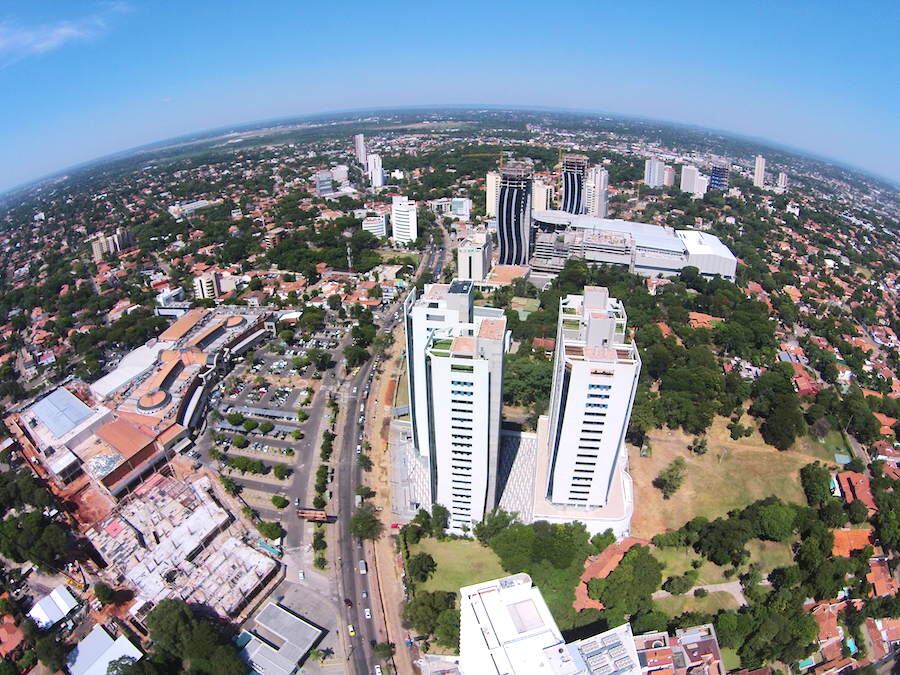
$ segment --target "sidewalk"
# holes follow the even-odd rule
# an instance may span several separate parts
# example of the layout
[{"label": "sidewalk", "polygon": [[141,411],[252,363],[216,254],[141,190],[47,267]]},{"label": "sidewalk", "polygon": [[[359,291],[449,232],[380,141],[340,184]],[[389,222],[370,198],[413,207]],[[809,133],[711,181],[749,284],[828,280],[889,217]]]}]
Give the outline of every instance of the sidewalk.
[{"label": "sidewalk", "polygon": [[372,500],[373,504],[381,508],[382,521],[385,526],[384,534],[373,543],[378,584],[388,639],[396,648],[394,661],[399,675],[413,675],[417,672],[413,664],[411,651],[405,645],[407,630],[403,628],[401,621],[404,598],[402,576],[402,564],[396,552],[393,537],[396,532],[390,529],[391,497],[389,488],[390,482],[390,454],[388,445],[390,418],[390,403],[384,399],[393,389],[391,383],[400,371],[400,356],[404,344],[402,326],[394,330],[395,342],[385,355],[382,373],[378,376],[367,401],[367,418],[372,420],[371,431],[368,439],[371,445],[370,455],[373,462],[373,470],[367,477],[367,483],[376,490],[376,495]]}]

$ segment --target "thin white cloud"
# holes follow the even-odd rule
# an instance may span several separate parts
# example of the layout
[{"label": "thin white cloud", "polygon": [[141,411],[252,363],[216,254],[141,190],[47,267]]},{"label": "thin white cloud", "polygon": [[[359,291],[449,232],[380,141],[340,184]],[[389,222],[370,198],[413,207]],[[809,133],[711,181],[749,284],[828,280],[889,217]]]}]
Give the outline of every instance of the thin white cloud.
[{"label": "thin white cloud", "polygon": [[105,33],[109,28],[110,20],[113,15],[128,11],[128,6],[122,2],[102,3],[98,12],[83,17],[36,25],[25,25],[11,20],[0,20],[0,70],[29,57],[44,54],[61,48],[69,44],[91,40]]}]

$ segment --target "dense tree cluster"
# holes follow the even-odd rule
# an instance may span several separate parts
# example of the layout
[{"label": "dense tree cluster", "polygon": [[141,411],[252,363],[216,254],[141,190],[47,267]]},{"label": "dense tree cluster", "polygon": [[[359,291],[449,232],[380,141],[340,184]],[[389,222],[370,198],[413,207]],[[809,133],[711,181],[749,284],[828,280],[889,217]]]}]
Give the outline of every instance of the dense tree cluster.
[{"label": "dense tree cluster", "polygon": [[191,606],[179,600],[162,600],[148,615],[146,621],[153,644],[152,652],[136,663],[125,657],[110,665],[110,675],[168,675],[174,673],[196,673],[202,675],[244,675],[247,669],[230,638],[220,625],[202,616]]}]

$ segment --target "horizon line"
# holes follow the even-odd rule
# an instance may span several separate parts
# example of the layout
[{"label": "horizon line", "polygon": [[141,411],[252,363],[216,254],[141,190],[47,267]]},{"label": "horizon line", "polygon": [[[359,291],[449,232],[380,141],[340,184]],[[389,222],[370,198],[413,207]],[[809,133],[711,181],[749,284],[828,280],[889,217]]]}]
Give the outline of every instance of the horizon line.
[{"label": "horizon line", "polygon": [[829,164],[885,183],[894,190],[900,190],[900,178],[895,179],[854,164],[810,150],[777,142],[767,138],[695,123],[679,122],[635,114],[617,113],[588,108],[557,107],[542,105],[512,105],[493,103],[446,103],[411,105],[398,107],[384,106],[324,110],[316,112],[245,121],[192,131],[131,146],[82,161],[20,183],[0,191],[0,203],[16,193],[96,164],[103,164],[161,146],[196,137],[201,140],[205,137],[212,137],[229,129],[239,129],[336,115],[452,109],[466,110],[491,109],[525,112],[549,112],[604,116],[618,119],[657,123],[676,128],[686,128],[718,133],[739,140],[751,141],[765,147]]}]

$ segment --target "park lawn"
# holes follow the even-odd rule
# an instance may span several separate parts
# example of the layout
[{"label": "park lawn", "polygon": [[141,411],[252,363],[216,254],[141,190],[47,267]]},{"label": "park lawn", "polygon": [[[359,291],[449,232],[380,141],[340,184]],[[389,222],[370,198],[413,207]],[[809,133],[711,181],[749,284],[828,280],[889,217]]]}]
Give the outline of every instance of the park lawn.
[{"label": "park lawn", "polygon": [[400,251],[385,249],[380,249],[376,251],[383,261],[390,261],[390,260],[408,257],[415,260],[415,265],[418,266],[422,255],[414,252]]},{"label": "park lawn", "polygon": [[724,665],[727,672],[732,672],[741,668],[741,660],[736,650],[732,648],[720,647],[720,654]]},{"label": "park lawn", "polygon": [[425,552],[431,555],[437,564],[436,572],[427,582],[418,586],[423,591],[447,591],[458,592],[461,587],[507,576],[500,564],[499,559],[491,549],[481,545],[478,541],[457,539],[440,541],[432,538],[425,538],[411,548],[410,554],[414,555],[419,552]]},{"label": "park lawn", "polygon": [[796,537],[784,542],[776,542],[757,540],[751,540],[745,548],[750,552],[750,563],[755,563],[759,565],[760,571],[764,579],[775,568],[793,565],[793,555],[792,546],[796,539]]},{"label": "park lawn", "polygon": [[[799,470],[805,465],[822,458],[797,449],[780,451],[766,444],[756,431],[749,437],[735,441],[730,438],[726,419],[717,417],[707,435],[709,451],[703,455],[693,455],[687,448],[693,437],[680,430],[654,430],[647,435],[652,448],[651,457],[641,457],[637,448],[629,446],[629,471],[634,481],[636,509],[632,524],[632,535],[649,538],[658,533],[676,529],[698,515],[713,519],[737,508],[741,508],[759,499],[775,495],[787,502],[806,504],[799,480]],[[677,457],[683,458],[687,464],[685,480],[678,492],[669,500],[664,500],[660,491],[651,482]]]},{"label": "park lawn", "polygon": [[825,462],[830,464],[834,464],[834,458],[836,453],[848,454],[852,456],[852,450],[845,442],[840,432],[836,430],[831,430],[821,442],[811,435],[809,435],[797,441],[793,449],[812,455]]},{"label": "park lawn", "polygon": [[721,610],[737,609],[738,605],[734,598],[728,593],[723,591],[715,591],[702,598],[687,594],[683,595],[654,599],[654,605],[661,611],[669,616],[674,617],[686,612],[698,612],[708,614],[715,614]]},{"label": "park lawn", "polygon": [[[724,573],[730,566],[719,566],[704,559],[689,548],[679,547],[658,548],[653,546],[652,553],[655,558],[664,565],[662,576],[664,581],[671,576],[680,576],[692,568],[691,563],[695,560],[702,560],[696,585],[701,586],[729,582]],[[765,577],[775,568],[793,564],[792,540],[784,542],[773,542],[757,540],[751,540],[745,547],[750,555],[748,562],[739,569],[739,573],[747,571],[749,565],[755,563],[759,565],[761,574]]]}]

